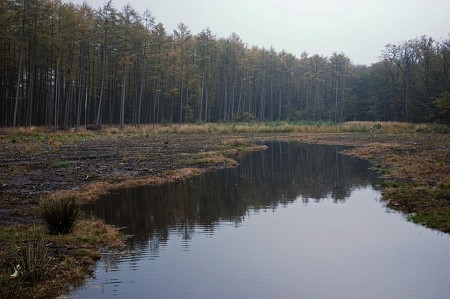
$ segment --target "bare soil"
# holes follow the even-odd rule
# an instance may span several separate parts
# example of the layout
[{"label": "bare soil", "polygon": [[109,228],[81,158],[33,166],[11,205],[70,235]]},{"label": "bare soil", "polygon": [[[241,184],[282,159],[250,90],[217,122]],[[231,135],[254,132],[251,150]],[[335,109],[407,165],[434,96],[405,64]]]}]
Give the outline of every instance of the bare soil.
[{"label": "bare soil", "polygon": [[[39,140],[32,136],[12,142],[8,136],[0,136],[0,225],[33,222],[32,208],[38,204],[40,198],[54,192],[69,191],[79,192],[81,201],[92,200],[99,194],[108,190],[93,190],[104,188],[109,189],[122,186],[124,182],[130,183],[134,181],[145,183],[144,179],[153,178],[153,183],[160,182],[171,178],[175,170],[194,168],[202,171],[212,167],[224,167],[232,165],[235,161],[226,157],[226,154],[249,148],[241,141],[229,136],[169,135],[159,136],[127,135],[108,136],[100,134],[85,139],[64,141],[57,143]],[[155,178],[165,178],[160,181]]]}]

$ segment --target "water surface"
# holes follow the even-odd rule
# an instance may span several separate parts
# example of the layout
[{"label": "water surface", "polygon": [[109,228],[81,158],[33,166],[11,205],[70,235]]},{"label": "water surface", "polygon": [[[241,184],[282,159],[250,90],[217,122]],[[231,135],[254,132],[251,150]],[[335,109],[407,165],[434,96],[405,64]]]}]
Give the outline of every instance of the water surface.
[{"label": "water surface", "polygon": [[96,278],[89,281],[87,285],[70,295],[74,298],[346,298],[450,298],[450,237],[407,222],[403,216],[388,209],[380,202],[380,193],[371,187],[377,178],[367,163],[339,154],[339,147],[310,145],[295,143],[270,143],[267,151],[248,154],[239,159],[240,166],[235,169],[226,169],[195,177],[187,182],[128,189],[103,197],[87,210],[111,224],[119,226],[129,236],[126,251],[121,255],[104,254],[96,270]]}]

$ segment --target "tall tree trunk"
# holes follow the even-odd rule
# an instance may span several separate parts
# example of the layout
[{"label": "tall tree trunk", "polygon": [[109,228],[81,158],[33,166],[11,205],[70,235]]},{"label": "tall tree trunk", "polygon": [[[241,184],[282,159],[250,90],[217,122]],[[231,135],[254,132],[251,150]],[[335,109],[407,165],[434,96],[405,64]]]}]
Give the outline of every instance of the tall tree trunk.
[{"label": "tall tree trunk", "polygon": [[59,107],[60,87],[61,76],[59,68],[60,68],[60,64],[59,59],[58,57],[57,64],[56,73],[55,84],[55,88],[54,107],[54,129],[57,130],[58,130],[59,124],[58,117]]},{"label": "tall tree trunk", "polygon": [[206,124],[208,121],[208,89],[209,88],[205,87],[206,88],[205,93],[205,118],[204,120]]},{"label": "tall tree trunk", "polygon": [[339,73],[334,74],[336,75],[335,82],[335,113],[334,122],[337,123],[338,109],[338,75]]},{"label": "tall tree trunk", "polygon": [[279,114],[278,117],[279,122],[281,120],[282,106],[282,91],[280,87],[279,94],[279,105],[278,109],[279,107],[278,111],[279,109],[278,114]]},{"label": "tall tree trunk", "polygon": [[181,83],[180,100],[180,106],[179,117],[179,121],[180,125],[182,123],[183,111],[183,102],[184,86],[184,78],[183,78]]},{"label": "tall tree trunk", "polygon": [[270,114],[270,121],[273,121],[274,120],[273,117],[274,116],[273,111],[273,77],[271,74],[271,78],[270,93],[270,107],[271,105],[270,111],[271,109]]},{"label": "tall tree trunk", "polygon": [[137,115],[137,127],[141,126],[140,125],[141,119],[141,112],[142,102],[144,87],[144,78],[141,78],[140,85],[138,104]]},{"label": "tall tree trunk", "polygon": [[33,108],[34,87],[34,83],[35,69],[33,66],[33,54],[36,54],[34,53],[30,53],[29,77],[28,88],[28,95],[27,93],[28,101],[26,119],[26,126],[31,127],[32,112]]},{"label": "tall tree trunk", "polygon": [[120,122],[119,126],[121,130],[122,129],[124,128],[124,122],[125,108],[125,104],[126,86],[126,73],[124,72],[122,80],[122,92],[121,96],[120,115]]},{"label": "tall tree trunk", "polygon": [[225,123],[227,121],[228,113],[228,85],[227,78],[225,78],[224,87],[224,110],[223,115],[224,115],[223,119]]},{"label": "tall tree trunk", "polygon": [[19,61],[18,74],[16,84],[16,91],[14,108],[13,117],[13,128],[16,128],[17,122],[17,115],[19,96],[20,84],[21,72],[23,55],[23,51],[22,46],[20,46],[19,53]]},{"label": "tall tree trunk", "polygon": [[100,95],[98,107],[97,111],[97,115],[95,125],[97,127],[101,126],[100,125],[100,120],[102,108],[103,95],[104,91],[105,75],[105,70],[103,66],[102,71],[102,75],[100,91]]},{"label": "tall tree trunk", "polygon": [[199,120],[201,121],[202,119],[203,102],[205,87],[205,75],[203,72],[202,79],[201,96],[200,103]]}]

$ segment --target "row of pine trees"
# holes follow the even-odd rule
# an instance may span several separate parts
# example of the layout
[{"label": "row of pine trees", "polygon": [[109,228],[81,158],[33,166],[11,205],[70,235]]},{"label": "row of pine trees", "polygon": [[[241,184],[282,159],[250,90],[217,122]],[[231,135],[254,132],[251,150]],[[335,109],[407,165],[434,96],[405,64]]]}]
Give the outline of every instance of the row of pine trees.
[{"label": "row of pine trees", "polygon": [[216,37],[208,28],[194,36],[183,22],[171,34],[166,31],[163,24],[157,23],[149,11],[138,13],[129,5],[118,10],[110,0],[97,10],[87,4],[78,5],[58,0],[1,0],[0,5],[0,127],[43,126],[61,128],[115,124],[122,127],[126,124],[214,122],[255,121],[320,121],[339,122],[351,120],[401,121],[450,123],[450,37],[438,41],[426,36],[391,45],[380,51],[380,60],[370,66],[354,65],[349,57],[342,53],[334,53],[327,57],[302,53],[297,56],[287,52],[248,46],[233,32],[229,38]]}]

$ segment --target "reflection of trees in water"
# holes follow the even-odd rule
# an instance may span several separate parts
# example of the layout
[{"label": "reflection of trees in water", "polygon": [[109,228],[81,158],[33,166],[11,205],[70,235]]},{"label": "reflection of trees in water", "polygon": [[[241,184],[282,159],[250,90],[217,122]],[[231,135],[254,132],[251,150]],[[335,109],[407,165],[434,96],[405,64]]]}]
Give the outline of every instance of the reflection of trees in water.
[{"label": "reflection of trees in water", "polygon": [[243,157],[238,168],[208,173],[179,184],[173,183],[160,186],[150,186],[123,190],[103,198],[90,207],[94,213],[109,223],[126,228],[126,233],[135,235],[129,241],[130,248],[146,250],[157,252],[160,245],[166,243],[170,233],[176,232],[186,240],[190,239],[195,229],[200,229],[207,234],[213,234],[215,225],[220,221],[228,221],[238,225],[251,210],[268,209],[275,209],[280,205],[286,205],[298,199],[306,203],[311,199],[318,201],[324,198],[331,198],[336,202],[345,200],[354,188],[369,185],[374,175],[362,161],[339,154],[337,147],[274,142],[269,144],[269,150],[249,154]]},{"label": "reflection of trees in water", "polygon": [[336,201],[343,201],[347,198],[354,187],[361,186],[366,186],[372,178],[372,173],[363,165],[362,161],[345,156],[338,153],[338,147],[310,145],[300,145],[293,143],[274,143],[272,146],[273,150],[268,153],[269,158],[260,157],[260,163],[264,166],[263,171],[258,172],[256,164],[253,168],[256,179],[255,185],[259,185],[263,181],[266,183],[261,184],[274,203],[281,202],[289,202],[300,197],[306,202],[310,199],[318,200],[329,197]]}]

